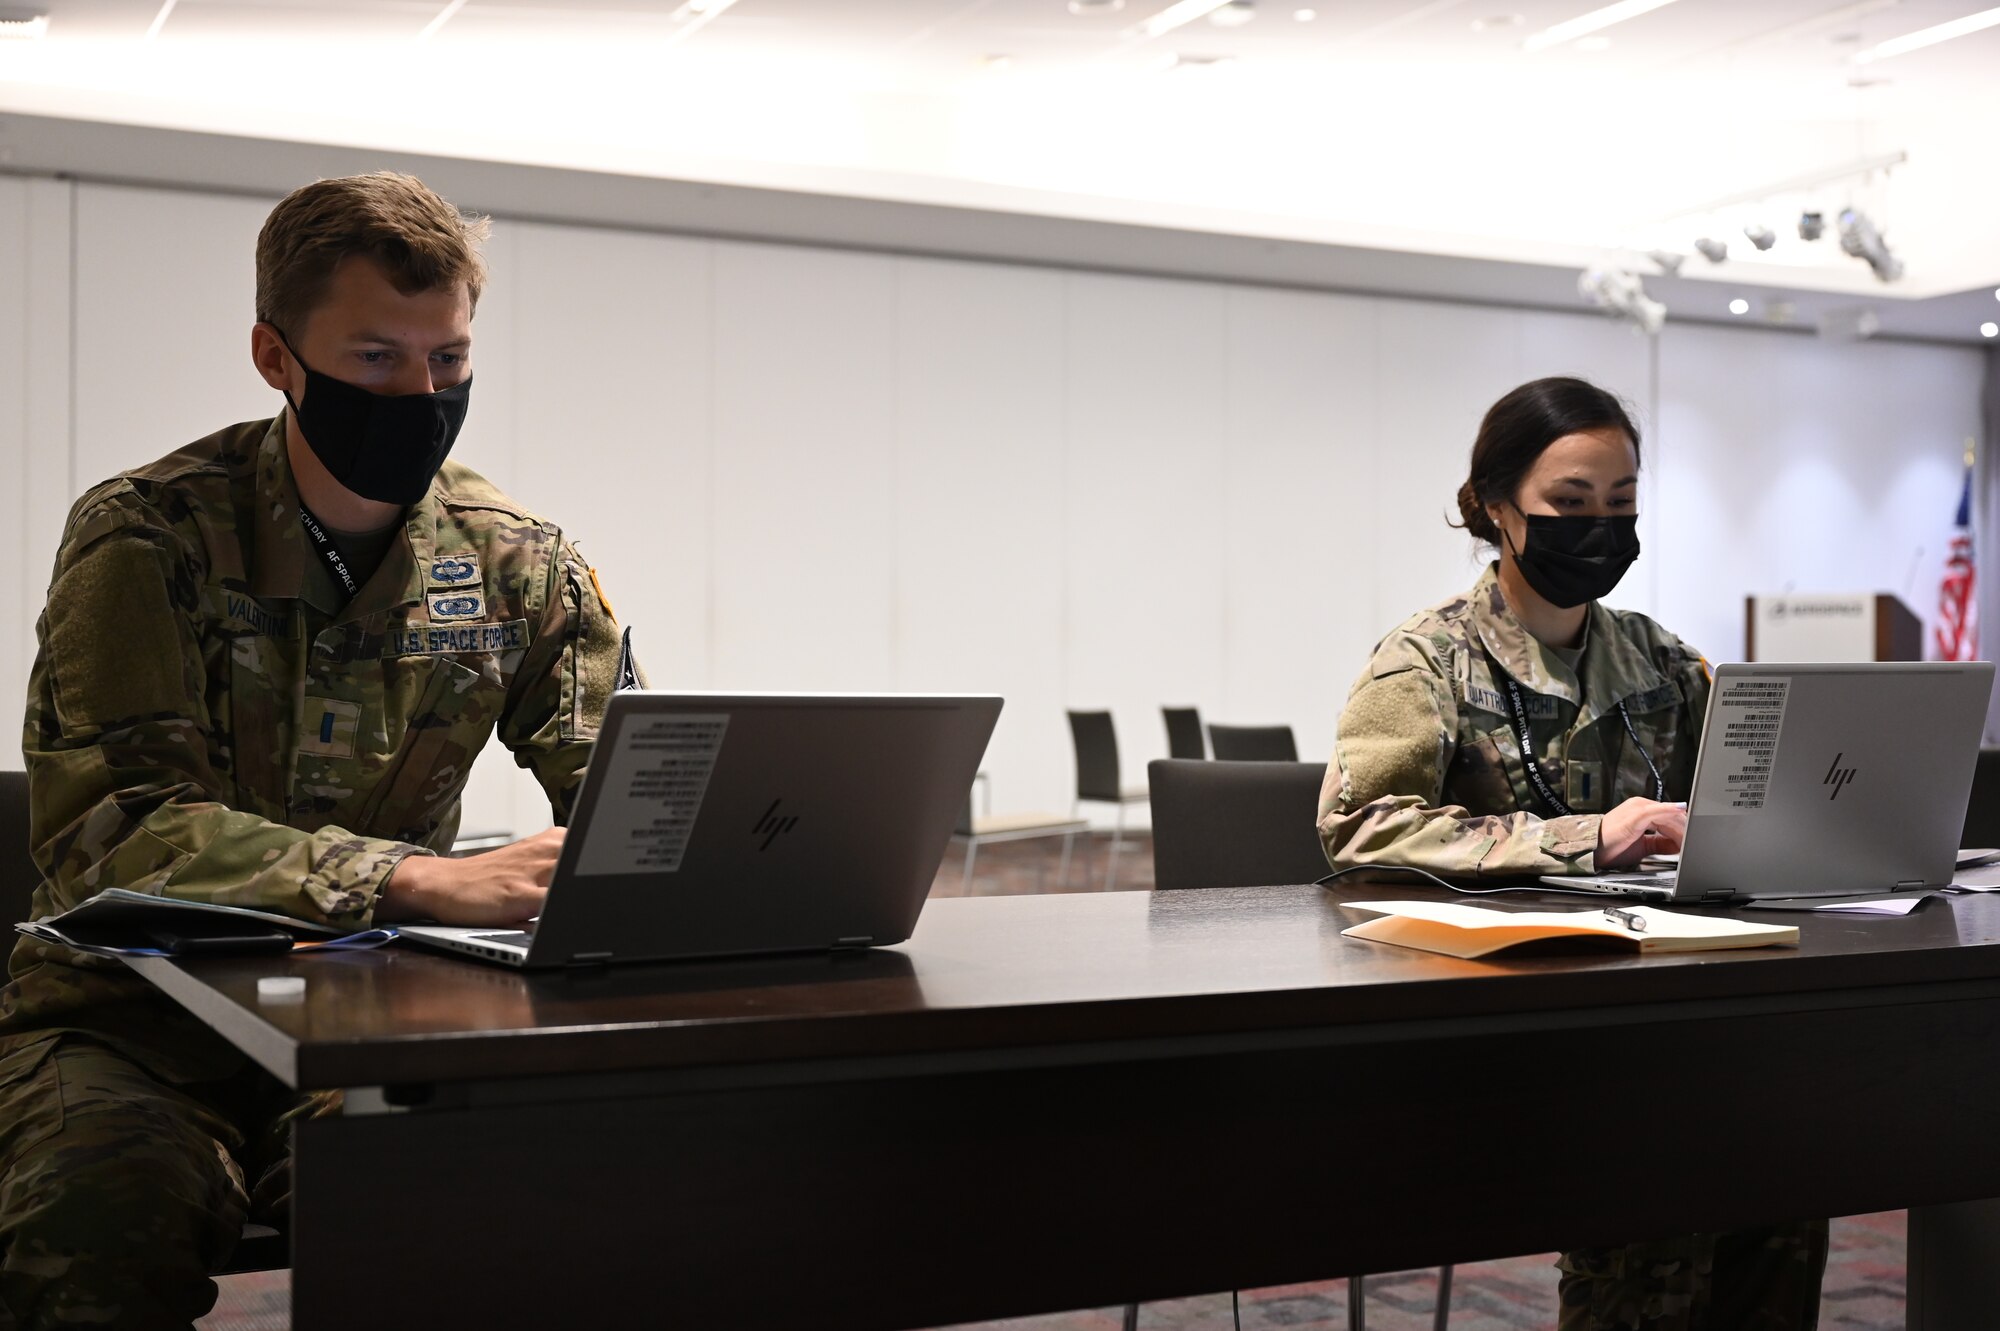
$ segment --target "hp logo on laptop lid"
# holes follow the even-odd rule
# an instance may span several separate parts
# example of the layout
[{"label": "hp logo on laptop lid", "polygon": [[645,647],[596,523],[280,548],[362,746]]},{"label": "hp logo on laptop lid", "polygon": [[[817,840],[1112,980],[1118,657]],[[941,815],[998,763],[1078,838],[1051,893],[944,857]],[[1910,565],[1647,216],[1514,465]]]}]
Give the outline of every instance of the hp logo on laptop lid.
[{"label": "hp logo on laptop lid", "polygon": [[760,852],[768,850],[777,837],[793,829],[799,821],[798,815],[779,817],[778,811],[782,802],[781,798],[773,801],[752,830],[752,835],[766,834],[763,842],[758,848]]},{"label": "hp logo on laptop lid", "polygon": [[1829,797],[1830,800],[1836,799],[1843,788],[1854,780],[1857,773],[1857,768],[1841,768],[1840,763],[1844,755],[1844,751],[1837,754],[1822,785],[1832,786],[1832,792]]}]

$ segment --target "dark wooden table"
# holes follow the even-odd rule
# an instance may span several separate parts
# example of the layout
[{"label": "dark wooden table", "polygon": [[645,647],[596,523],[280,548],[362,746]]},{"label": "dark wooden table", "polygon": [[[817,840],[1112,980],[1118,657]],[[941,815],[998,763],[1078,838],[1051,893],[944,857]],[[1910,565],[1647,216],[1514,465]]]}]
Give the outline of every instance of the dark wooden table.
[{"label": "dark wooden table", "polygon": [[[523,975],[408,949],[272,960],[136,961],[136,968],[293,1087],[350,1089],[347,1114],[305,1125],[297,1138],[294,1304],[297,1331],[376,1324],[455,1326],[627,1325],[897,1329],[1396,1269],[1761,1222],[2000,1196],[2000,1156],[1984,1130],[2000,1082],[2000,899],[1936,898],[1905,918],[1753,913],[1801,925],[1800,947],[1662,957],[1592,954],[1465,962],[1341,938],[1353,900],[1425,896],[1398,884],[933,900],[909,944],[865,954]],[[259,1004],[255,981],[268,973],[307,976],[303,1003]]]}]

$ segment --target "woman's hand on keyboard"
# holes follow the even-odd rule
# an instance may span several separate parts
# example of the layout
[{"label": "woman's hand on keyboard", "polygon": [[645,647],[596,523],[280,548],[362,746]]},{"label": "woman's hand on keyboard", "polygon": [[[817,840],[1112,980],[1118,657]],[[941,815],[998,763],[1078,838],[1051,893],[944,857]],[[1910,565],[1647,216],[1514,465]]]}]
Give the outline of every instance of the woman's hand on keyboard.
[{"label": "woman's hand on keyboard", "polygon": [[1687,810],[1685,804],[1667,803],[1632,797],[1602,816],[1595,865],[1599,871],[1635,866],[1647,855],[1677,853],[1681,848],[1687,827]]}]

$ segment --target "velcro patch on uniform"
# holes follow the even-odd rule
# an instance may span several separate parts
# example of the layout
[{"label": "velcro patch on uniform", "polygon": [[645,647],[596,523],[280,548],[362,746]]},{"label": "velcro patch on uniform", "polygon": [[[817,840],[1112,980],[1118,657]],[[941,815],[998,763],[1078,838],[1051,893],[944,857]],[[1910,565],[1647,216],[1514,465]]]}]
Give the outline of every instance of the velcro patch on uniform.
[{"label": "velcro patch on uniform", "polygon": [[1634,712],[1646,712],[1666,709],[1677,705],[1683,700],[1679,686],[1670,681],[1658,687],[1624,699],[1627,710]]},{"label": "velcro patch on uniform", "polygon": [[456,588],[477,586],[481,580],[476,556],[472,555],[435,556],[431,561],[427,573],[427,584],[433,587]]},{"label": "velcro patch on uniform", "polygon": [[317,756],[350,758],[354,756],[361,709],[357,703],[308,696],[304,700],[299,747],[301,753]]},{"label": "velcro patch on uniform", "polygon": [[234,635],[249,635],[277,639],[293,638],[293,625],[288,617],[272,611],[245,593],[209,586],[202,589],[201,598],[204,611],[215,620],[218,632]]},{"label": "velcro patch on uniform", "polygon": [[499,624],[434,624],[430,626],[409,626],[390,633],[385,637],[384,656],[452,654],[470,652],[501,652],[525,649],[529,643],[526,620],[517,620]]},{"label": "velcro patch on uniform", "polygon": [[[1464,700],[1472,707],[1510,718],[1513,714],[1511,699],[1498,690],[1468,680],[1463,690]],[[1524,689],[1522,693],[1523,708],[1531,719],[1540,720],[1557,718],[1560,714],[1560,701],[1553,697],[1532,692]]]},{"label": "velcro patch on uniform", "polygon": [[469,621],[483,619],[486,613],[482,589],[476,585],[463,590],[429,591],[426,597],[429,615],[433,622]]}]

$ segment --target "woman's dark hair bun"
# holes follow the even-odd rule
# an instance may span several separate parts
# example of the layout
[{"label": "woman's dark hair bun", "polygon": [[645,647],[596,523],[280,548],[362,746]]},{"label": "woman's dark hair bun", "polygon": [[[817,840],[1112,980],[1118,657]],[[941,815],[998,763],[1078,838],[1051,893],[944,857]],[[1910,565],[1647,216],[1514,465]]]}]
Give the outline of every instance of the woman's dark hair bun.
[{"label": "woman's dark hair bun", "polygon": [[1501,539],[1500,533],[1479,499],[1473,482],[1469,480],[1458,489],[1457,501],[1461,521],[1457,524],[1478,540],[1497,545]]},{"label": "woman's dark hair bun", "polygon": [[1472,447],[1468,478],[1457,494],[1460,521],[1450,523],[1481,541],[1498,546],[1502,536],[1486,510],[1486,504],[1514,500],[1523,479],[1550,444],[1569,435],[1614,428],[1630,438],[1637,461],[1640,449],[1640,435],[1623,403],[1614,395],[1583,380],[1570,377],[1550,377],[1524,384],[1504,396],[1487,411]]}]

